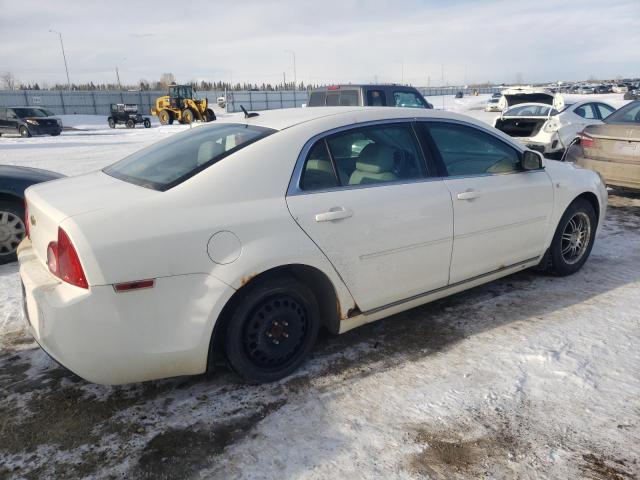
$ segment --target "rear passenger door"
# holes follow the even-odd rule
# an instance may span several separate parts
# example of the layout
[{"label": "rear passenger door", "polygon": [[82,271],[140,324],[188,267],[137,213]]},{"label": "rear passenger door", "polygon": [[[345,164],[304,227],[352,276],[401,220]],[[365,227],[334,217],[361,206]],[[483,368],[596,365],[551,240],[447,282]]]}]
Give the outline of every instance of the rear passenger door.
[{"label": "rear passenger door", "polygon": [[477,276],[496,271],[536,258],[543,253],[546,235],[553,204],[553,193],[551,181],[544,169],[533,171],[523,171],[520,162],[520,152],[499,138],[476,127],[454,122],[422,122],[423,130],[446,177],[445,182],[452,196],[454,216],[454,237],[450,276],[451,285]]},{"label": "rear passenger door", "polygon": [[6,133],[7,126],[7,122],[6,113],[7,109],[5,108],[0,107],[0,134],[2,133]]},{"label": "rear passenger door", "polygon": [[287,198],[287,204],[294,219],[330,260],[344,281],[360,308],[364,312],[447,285],[452,244],[453,224],[451,197],[442,180],[431,176],[426,167],[421,147],[410,122],[389,122],[363,127],[350,128],[317,140],[302,152]]}]

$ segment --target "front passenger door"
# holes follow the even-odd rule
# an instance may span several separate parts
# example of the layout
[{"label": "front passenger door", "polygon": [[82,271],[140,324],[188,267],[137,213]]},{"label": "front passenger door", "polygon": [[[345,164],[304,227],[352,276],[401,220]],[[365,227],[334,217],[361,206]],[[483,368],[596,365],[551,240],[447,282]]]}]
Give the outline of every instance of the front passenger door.
[{"label": "front passenger door", "polygon": [[476,127],[456,123],[434,122],[423,122],[425,133],[446,176],[445,183],[451,193],[454,211],[454,237],[450,276],[450,285],[487,273],[499,270],[542,255],[553,203],[552,183],[544,169],[533,171],[523,171],[520,162],[520,153],[512,146],[495,136]]}]

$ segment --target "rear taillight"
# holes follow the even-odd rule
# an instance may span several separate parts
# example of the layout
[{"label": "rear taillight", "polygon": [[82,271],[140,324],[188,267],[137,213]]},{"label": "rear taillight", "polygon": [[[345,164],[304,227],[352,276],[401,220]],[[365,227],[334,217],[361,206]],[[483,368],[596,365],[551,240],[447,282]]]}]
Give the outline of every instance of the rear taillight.
[{"label": "rear taillight", "polygon": [[50,242],[47,249],[47,263],[49,268],[52,273],[62,280],[78,287],[88,289],[88,284],[83,269],[76,251],[67,234],[60,226],[58,229],[58,238],[57,242]]},{"label": "rear taillight", "polygon": [[595,147],[595,139],[592,137],[584,133],[580,133],[579,135],[580,141],[580,145],[584,148],[591,148]]},{"label": "rear taillight", "polygon": [[25,213],[25,222],[24,220],[25,227],[26,237],[30,239],[30,226],[29,228],[30,223],[28,205],[26,198],[25,198],[24,202],[25,208],[24,207]]}]

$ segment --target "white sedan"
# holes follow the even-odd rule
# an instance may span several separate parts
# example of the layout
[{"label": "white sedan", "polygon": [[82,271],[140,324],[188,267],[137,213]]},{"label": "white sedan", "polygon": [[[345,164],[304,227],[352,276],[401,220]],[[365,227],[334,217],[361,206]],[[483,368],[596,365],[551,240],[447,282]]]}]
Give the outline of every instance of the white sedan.
[{"label": "white sedan", "polygon": [[588,100],[575,103],[556,102],[552,105],[545,103],[526,103],[518,104],[502,112],[494,121],[494,126],[500,130],[519,140],[528,147],[554,158],[560,158],[567,147],[577,138],[578,134],[588,125],[601,124],[603,119],[615,111],[615,107],[602,101],[594,100]]},{"label": "white sedan", "polygon": [[29,235],[19,247],[20,273],[24,289],[25,316],[30,332],[46,352],[83,378],[96,383],[116,384],[205,372],[219,356],[249,382],[272,381],[293,373],[311,349],[321,326],[335,334],[536,265],[564,276],[578,271],[587,260],[606,209],[607,191],[595,172],[543,158],[506,135],[466,116],[439,111],[396,108],[321,107],[270,111],[197,127],[140,151],[100,171],[30,187],[26,192]]}]

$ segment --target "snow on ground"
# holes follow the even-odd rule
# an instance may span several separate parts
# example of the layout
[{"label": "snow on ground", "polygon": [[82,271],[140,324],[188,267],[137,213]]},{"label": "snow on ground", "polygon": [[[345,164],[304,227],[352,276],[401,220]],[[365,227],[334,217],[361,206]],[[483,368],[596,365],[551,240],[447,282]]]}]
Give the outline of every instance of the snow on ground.
[{"label": "snow on ground", "polygon": [[[339,337],[323,336],[302,370],[286,380],[265,386],[243,385],[234,374],[220,369],[211,376],[180,378],[114,388],[89,384],[54,363],[38,349],[22,328],[20,288],[16,264],[0,266],[0,478],[221,478],[225,479],[418,478],[444,479],[477,478],[631,479],[640,477],[640,219],[640,196],[612,194],[606,220],[589,261],[578,275],[560,278],[524,272],[360,328]],[[0,139],[0,163],[30,165],[75,174],[102,167],[126,154],[188,127],[175,126],[147,129],[64,133],[60,138]],[[459,100],[445,99],[448,108],[478,115],[481,98],[469,97]]]}]

